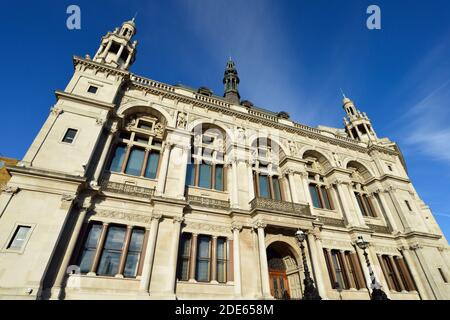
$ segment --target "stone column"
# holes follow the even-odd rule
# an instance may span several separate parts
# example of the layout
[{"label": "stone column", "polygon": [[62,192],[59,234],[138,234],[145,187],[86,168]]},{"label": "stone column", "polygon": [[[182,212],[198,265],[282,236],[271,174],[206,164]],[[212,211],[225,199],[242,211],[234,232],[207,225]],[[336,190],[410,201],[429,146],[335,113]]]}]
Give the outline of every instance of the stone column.
[{"label": "stone column", "polygon": [[[309,231],[307,234],[307,243],[309,248],[312,265],[317,287],[319,294],[322,298],[326,298],[327,294],[326,295],[325,282],[322,276],[322,269],[321,265],[319,261],[319,255],[322,255],[322,250],[319,252],[317,244],[320,240],[320,236],[317,232],[321,231],[316,230],[314,231]],[[327,265],[322,265],[325,266]]]},{"label": "stone column", "polygon": [[168,164],[169,162],[172,145],[173,144],[168,141],[167,140],[164,144],[164,150],[162,155],[160,171],[159,171],[157,179],[157,184],[155,194],[159,196],[163,194],[165,189],[165,185],[167,176]]},{"label": "stone column", "polygon": [[390,208],[387,203],[385,198],[385,194],[384,191],[380,190],[377,190],[378,195],[382,206],[386,215],[387,219],[388,219],[393,231],[396,232],[400,231],[399,230],[399,225],[398,227],[397,223],[394,218],[393,214],[390,209]]},{"label": "stone column", "polygon": [[15,194],[21,190],[17,187],[13,186],[4,186],[1,193],[0,194],[0,218],[1,218],[12,199]]},{"label": "stone column", "polygon": [[241,283],[241,277],[240,254],[240,231],[242,230],[242,226],[237,224],[233,224],[232,226],[233,238],[233,262],[234,268],[233,272],[234,280],[234,295],[238,298],[242,296]]},{"label": "stone column", "polygon": [[212,244],[211,253],[211,282],[216,284],[218,283],[217,278],[217,236],[212,236],[212,241],[211,246]]},{"label": "stone column", "polygon": [[422,300],[426,300],[430,299],[429,291],[430,290],[425,287],[428,287],[424,283],[423,278],[419,273],[417,270],[416,265],[413,258],[410,253],[409,248],[405,247],[403,247],[401,251],[402,254],[406,262],[408,268],[410,272],[416,287],[422,299]]},{"label": "stone column", "polygon": [[188,159],[190,148],[189,146],[182,146],[182,163],[180,175],[179,179],[178,198],[184,198],[185,194],[186,175],[187,171],[187,164],[189,159]]},{"label": "stone column", "polygon": [[190,256],[189,261],[190,259],[189,270],[189,282],[196,282],[196,270],[197,250],[197,244],[198,234],[194,233],[192,233],[191,244],[191,249]]},{"label": "stone column", "polygon": [[267,256],[266,248],[265,243],[265,238],[264,229],[267,225],[262,221],[257,221],[253,227],[257,229],[258,239],[259,253],[260,263],[260,267],[262,291],[263,299],[271,298],[269,279],[269,274]]},{"label": "stone column", "polygon": [[51,297],[53,299],[60,299],[61,290],[64,278],[66,276],[68,267],[76,245],[79,238],[80,234],[87,212],[87,208],[82,208],[79,212],[74,228],[70,237],[69,242],[59,269],[55,280],[53,285]]},{"label": "stone column", "polygon": [[343,182],[339,180],[337,180],[333,183],[336,185],[338,196],[342,205],[343,213],[347,221],[350,226],[357,226],[358,222],[356,221],[354,216],[352,215],[348,201],[348,197],[347,197],[344,189],[342,184]]},{"label": "stone column", "polygon": [[102,60],[104,60],[104,59],[109,51],[111,47],[112,43],[112,41],[109,41],[105,49],[101,55]]},{"label": "stone column", "polygon": [[238,196],[238,182],[237,169],[238,161],[236,158],[232,160],[232,190],[230,190],[231,192],[232,197],[231,200],[231,206],[233,207],[237,207],[239,203]]},{"label": "stone column", "polygon": [[159,222],[163,215],[154,213],[151,219],[151,224],[149,232],[148,242],[146,246],[143,268],[140,283],[140,291],[145,293],[149,292],[150,283],[152,270],[157,237],[159,226]]},{"label": "stone column", "polygon": [[297,203],[299,202],[298,197],[297,190],[295,185],[294,176],[294,171],[292,170],[287,170],[288,179],[291,198],[292,200],[292,202]]},{"label": "stone column", "polygon": [[427,261],[423,254],[422,250],[423,246],[418,243],[412,245],[411,248],[415,254],[415,258],[416,258],[423,272],[423,275],[427,282],[429,288],[429,292],[428,297],[431,299],[439,300],[440,299],[440,295],[437,291],[437,286],[430,269],[429,268],[427,264]]},{"label": "stone column", "polygon": [[166,287],[164,292],[170,295],[174,295],[175,293],[177,261],[178,255],[179,240],[182,222],[184,221],[184,217],[173,217],[173,235],[171,243],[171,248],[169,253],[170,257],[169,258],[169,262],[167,266],[168,272],[168,278],[166,283]]},{"label": "stone column", "polygon": [[98,185],[98,182],[101,174],[104,168],[104,165],[111,148],[111,146],[114,136],[117,131],[117,122],[114,122],[109,130],[108,134],[107,139],[103,148],[101,155],[94,173],[93,182],[94,185]]},{"label": "stone column", "polygon": [[[248,186],[249,198],[249,202],[251,202],[255,197],[254,188],[253,173],[252,162],[248,161],[247,160],[248,172]],[[235,187],[237,186],[232,186]]]}]

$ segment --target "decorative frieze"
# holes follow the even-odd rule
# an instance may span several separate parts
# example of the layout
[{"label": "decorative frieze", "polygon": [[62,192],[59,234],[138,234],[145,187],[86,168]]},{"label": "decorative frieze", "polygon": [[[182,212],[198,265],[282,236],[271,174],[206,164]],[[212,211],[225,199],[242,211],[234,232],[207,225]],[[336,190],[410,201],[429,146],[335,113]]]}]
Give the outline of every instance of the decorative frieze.
[{"label": "decorative frieze", "polygon": [[230,205],[229,201],[220,200],[216,199],[191,195],[189,195],[187,201],[188,199],[189,204],[195,205],[212,208],[219,209],[229,209]]},{"label": "decorative frieze", "polygon": [[202,233],[211,234],[230,235],[230,228],[231,227],[222,225],[205,223],[201,222],[196,222],[187,220],[185,223],[184,231],[194,232],[200,234]]},{"label": "decorative frieze", "polygon": [[257,209],[276,211],[282,214],[294,215],[301,216],[311,216],[310,210],[308,205],[283,201],[256,197],[250,202],[251,210],[259,210]]},{"label": "decorative frieze", "polygon": [[147,223],[149,224],[153,218],[157,219],[162,217],[162,215],[143,215],[128,213],[120,211],[106,210],[93,210],[89,212],[90,216],[92,216],[104,218],[116,219],[121,220],[142,223]]},{"label": "decorative frieze", "polygon": [[328,217],[320,216],[318,217],[319,221],[320,221],[326,225],[340,227],[344,228],[345,227],[345,223],[343,219],[337,219]]},{"label": "decorative frieze", "polygon": [[134,185],[130,185],[116,182],[104,181],[102,181],[101,186],[101,190],[104,191],[108,192],[124,194],[132,196],[145,198],[149,198],[154,195],[154,188],[150,188],[140,187]]},{"label": "decorative frieze", "polygon": [[367,224],[368,227],[375,232],[379,233],[390,234],[391,232],[391,231],[388,226],[383,226],[371,224]]}]

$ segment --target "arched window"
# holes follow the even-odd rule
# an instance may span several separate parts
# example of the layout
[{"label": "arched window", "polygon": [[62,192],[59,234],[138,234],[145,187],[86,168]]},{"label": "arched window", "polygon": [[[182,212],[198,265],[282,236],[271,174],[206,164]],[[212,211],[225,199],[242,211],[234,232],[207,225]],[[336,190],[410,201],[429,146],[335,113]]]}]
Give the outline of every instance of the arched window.
[{"label": "arched window", "polygon": [[191,156],[191,160],[188,164],[186,179],[186,185],[221,191],[226,191],[226,177],[224,163],[224,159],[226,136],[223,130],[215,126],[209,125],[198,125],[194,130],[192,141]]},{"label": "arched window", "polygon": [[128,118],[125,127],[120,133],[109,163],[108,170],[112,172],[116,172],[134,176],[138,176],[151,179],[156,179],[158,174],[162,144],[163,135],[165,126],[158,118],[150,115],[137,115]]},{"label": "arched window", "polygon": [[325,172],[326,168],[330,168],[330,163],[324,156],[317,152],[313,151],[308,151],[303,155],[303,159],[307,161],[306,166],[308,174],[308,179],[309,183],[308,186],[312,201],[312,205],[316,208],[322,209],[333,210],[335,209],[334,203],[331,194],[330,189],[331,187],[327,185],[323,176]]},{"label": "arched window", "polygon": [[278,144],[267,138],[258,138],[252,145],[252,153],[254,162],[253,169],[253,175],[255,194],[257,197],[273,199],[274,200],[284,200],[284,196],[282,186],[280,182],[279,165],[279,160],[280,148]]},{"label": "arched window", "polygon": [[347,165],[347,169],[350,169],[352,171],[351,176],[352,182],[353,192],[362,215],[368,217],[378,217],[374,204],[373,199],[369,194],[366,189],[364,185],[366,180],[371,178],[371,174],[364,166],[359,163],[355,161],[350,161]]}]

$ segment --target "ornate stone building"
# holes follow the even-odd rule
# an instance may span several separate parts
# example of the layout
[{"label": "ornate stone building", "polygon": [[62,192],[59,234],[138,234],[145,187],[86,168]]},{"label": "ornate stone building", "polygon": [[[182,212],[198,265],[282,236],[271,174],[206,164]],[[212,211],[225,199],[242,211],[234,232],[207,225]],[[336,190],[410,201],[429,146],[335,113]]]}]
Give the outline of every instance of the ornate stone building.
[{"label": "ornate stone building", "polygon": [[[26,299],[281,299],[301,299],[304,292],[304,267],[301,250],[294,235],[298,229],[306,233],[305,260],[322,299],[370,299],[372,277],[390,299],[450,299],[450,258],[448,244],[428,207],[420,198],[409,179],[402,154],[394,142],[377,136],[369,118],[349,98],[344,98],[344,130],[321,126],[314,128],[291,121],[287,113],[266,111],[240,98],[238,73],[232,60],[228,61],[223,79],[225,91],[223,96],[216,96],[206,87],[195,89],[161,83],[132,73],[128,70],[135,60],[137,41],[132,40],[136,32],[135,21],[129,21],[103,37],[95,57],[73,57],[75,73],[64,91],[56,91],[56,102],[42,128],[21,161],[7,168],[12,177],[0,195],[0,297]],[[374,272],[370,275],[362,251],[355,243],[360,235],[369,242],[368,258]]]}]

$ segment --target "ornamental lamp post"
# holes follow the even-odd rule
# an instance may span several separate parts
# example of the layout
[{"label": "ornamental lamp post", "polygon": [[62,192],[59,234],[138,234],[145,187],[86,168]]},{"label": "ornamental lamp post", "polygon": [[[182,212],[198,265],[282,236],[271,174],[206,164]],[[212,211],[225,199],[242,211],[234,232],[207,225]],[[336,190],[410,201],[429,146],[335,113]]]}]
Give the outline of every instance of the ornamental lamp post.
[{"label": "ornamental lamp post", "polygon": [[304,276],[305,274],[304,284],[305,288],[304,293],[303,300],[322,300],[314,284],[314,282],[310,275],[305,253],[304,248],[305,250],[304,244],[303,244],[306,238],[306,234],[303,231],[299,230],[295,233],[295,236],[299,244],[301,250],[304,269]]},{"label": "ornamental lamp post", "polygon": [[362,236],[358,236],[358,239],[356,240],[356,244],[363,252],[369,273],[371,281],[371,286],[370,286],[372,290],[371,296],[371,300],[390,300],[382,289],[380,284],[376,279],[375,275],[369,260],[368,258],[368,254],[366,250],[369,246],[369,242],[365,240]]}]

